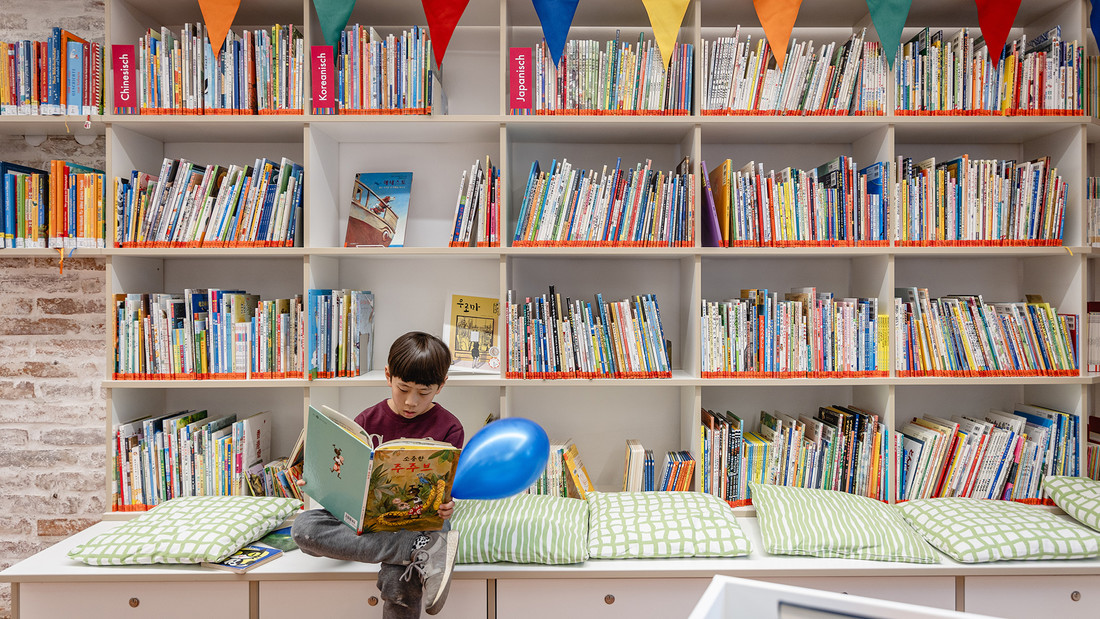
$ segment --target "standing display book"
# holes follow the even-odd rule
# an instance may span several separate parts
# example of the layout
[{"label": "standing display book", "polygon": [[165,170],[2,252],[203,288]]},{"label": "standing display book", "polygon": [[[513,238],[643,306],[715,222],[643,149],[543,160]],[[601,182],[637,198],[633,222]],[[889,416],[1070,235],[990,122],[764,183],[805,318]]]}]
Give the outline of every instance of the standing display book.
[{"label": "standing display book", "polygon": [[438,507],[449,500],[460,450],[450,444],[427,439],[395,439],[376,446],[378,435],[370,435],[351,419],[324,405],[320,410],[310,406],[305,428],[305,444],[304,491],[332,514],[360,534],[381,531],[406,530],[441,530],[443,521],[438,514]]},{"label": "standing display book", "polygon": [[412,178],[412,172],[370,173],[358,173],[355,178],[345,236],[345,247],[367,247],[372,246],[403,247],[408,216]]},{"label": "standing display book", "polygon": [[469,373],[500,374],[499,326],[500,304],[499,299],[466,295],[452,295],[447,307],[445,322],[443,326],[443,339],[451,350],[452,362],[449,370],[450,374]]}]

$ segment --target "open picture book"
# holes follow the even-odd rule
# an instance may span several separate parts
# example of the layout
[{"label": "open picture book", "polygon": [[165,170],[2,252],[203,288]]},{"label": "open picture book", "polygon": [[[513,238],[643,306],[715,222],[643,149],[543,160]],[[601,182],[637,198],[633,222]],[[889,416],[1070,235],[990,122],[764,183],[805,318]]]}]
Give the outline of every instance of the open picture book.
[{"label": "open picture book", "polygon": [[438,513],[438,507],[449,500],[460,450],[448,443],[425,439],[398,439],[379,444],[379,436],[369,434],[351,419],[328,407],[315,408],[310,406],[306,420],[304,450],[304,492],[337,518],[359,533],[399,530],[441,530],[443,522]]}]

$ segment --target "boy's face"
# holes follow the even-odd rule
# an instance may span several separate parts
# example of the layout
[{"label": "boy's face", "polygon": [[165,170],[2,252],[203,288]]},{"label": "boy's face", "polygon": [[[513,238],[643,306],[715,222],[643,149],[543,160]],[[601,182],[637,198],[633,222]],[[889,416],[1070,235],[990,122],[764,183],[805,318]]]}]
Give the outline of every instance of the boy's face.
[{"label": "boy's face", "polygon": [[388,402],[391,409],[398,415],[408,419],[414,418],[426,412],[432,407],[435,397],[441,390],[443,385],[424,385],[405,381],[397,377],[392,376],[387,365],[385,372],[387,383],[391,389],[391,398]]}]

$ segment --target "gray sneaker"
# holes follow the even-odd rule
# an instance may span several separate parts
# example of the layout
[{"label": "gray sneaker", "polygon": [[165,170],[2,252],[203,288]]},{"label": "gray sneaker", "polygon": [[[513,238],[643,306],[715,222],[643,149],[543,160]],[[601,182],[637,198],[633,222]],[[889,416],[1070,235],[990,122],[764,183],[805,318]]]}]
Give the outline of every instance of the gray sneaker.
[{"label": "gray sneaker", "polygon": [[426,613],[433,616],[442,610],[448,594],[451,576],[457,555],[459,532],[453,530],[442,532],[432,532],[428,534],[430,540],[427,546],[413,550],[413,559],[402,578],[408,580],[413,570],[419,572],[423,586],[423,601]]}]

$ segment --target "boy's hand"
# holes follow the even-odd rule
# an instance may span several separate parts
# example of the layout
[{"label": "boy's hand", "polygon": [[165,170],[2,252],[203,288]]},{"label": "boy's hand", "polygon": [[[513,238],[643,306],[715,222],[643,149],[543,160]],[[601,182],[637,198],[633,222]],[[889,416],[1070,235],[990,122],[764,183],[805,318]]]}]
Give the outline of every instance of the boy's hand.
[{"label": "boy's hand", "polygon": [[295,482],[299,487],[303,487],[307,484],[304,478],[300,478],[295,481]]},{"label": "boy's hand", "polygon": [[438,513],[440,517],[444,520],[449,519],[453,514],[455,504],[453,499],[449,501],[440,505],[438,509]]}]

